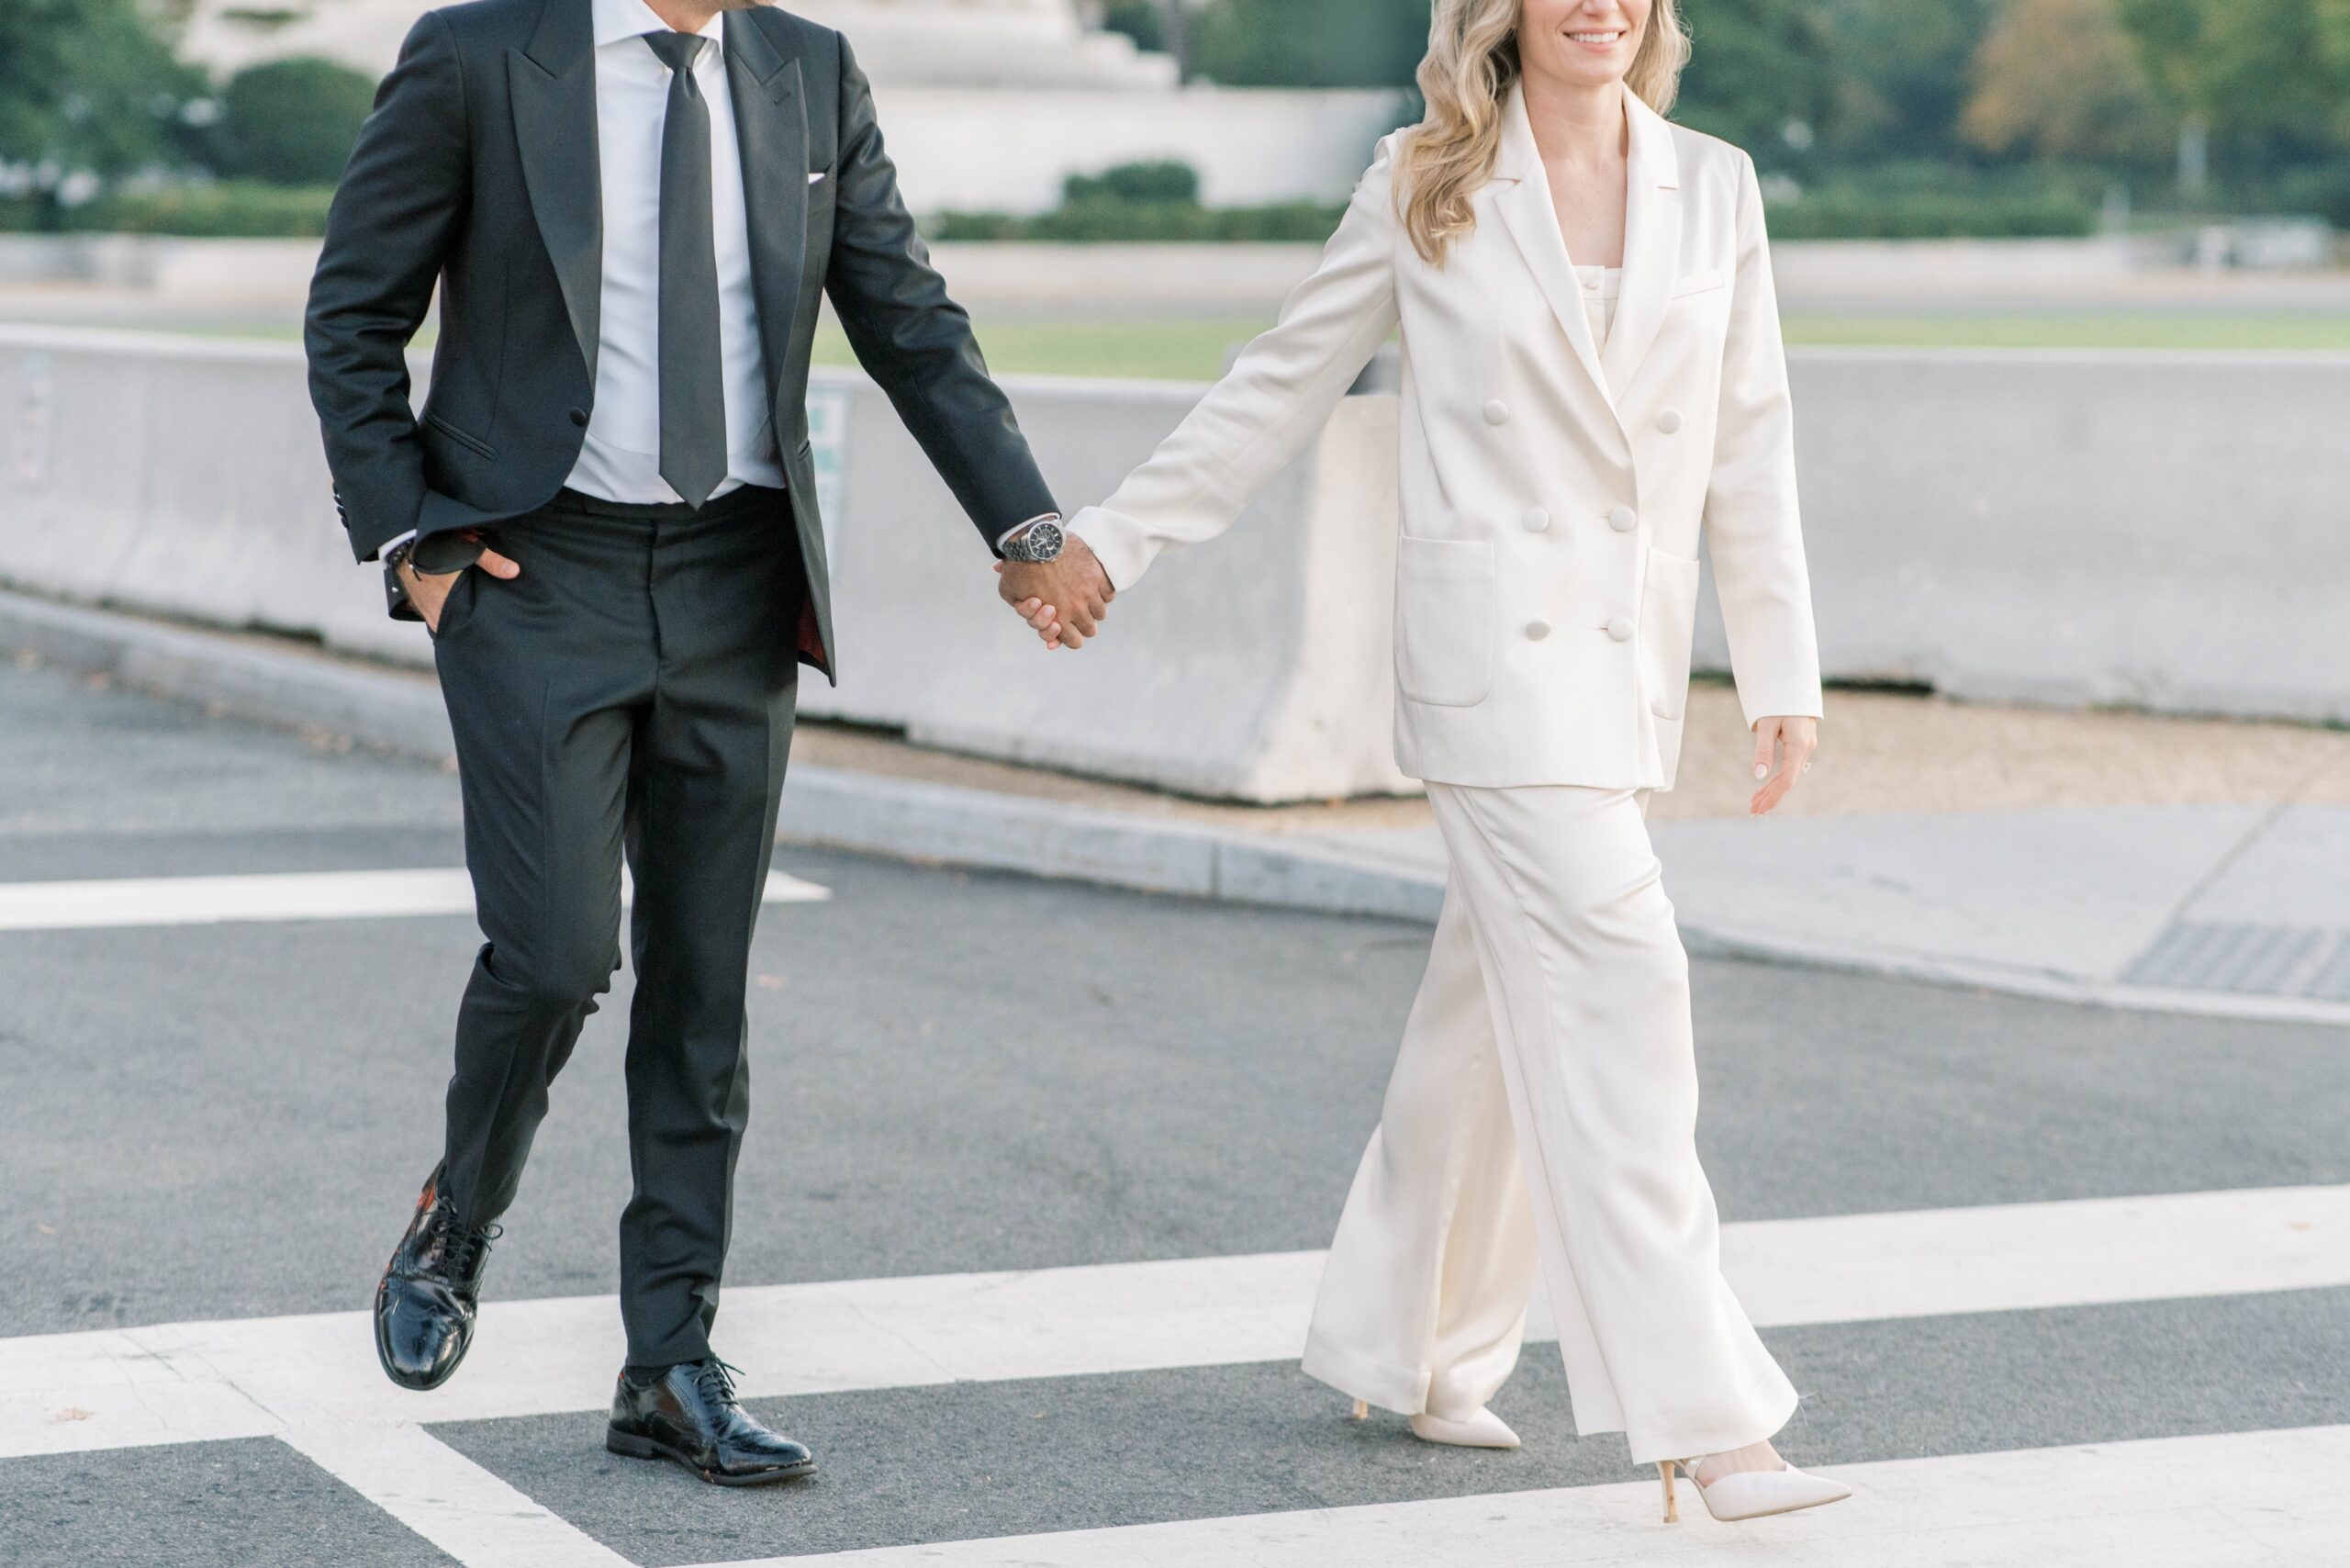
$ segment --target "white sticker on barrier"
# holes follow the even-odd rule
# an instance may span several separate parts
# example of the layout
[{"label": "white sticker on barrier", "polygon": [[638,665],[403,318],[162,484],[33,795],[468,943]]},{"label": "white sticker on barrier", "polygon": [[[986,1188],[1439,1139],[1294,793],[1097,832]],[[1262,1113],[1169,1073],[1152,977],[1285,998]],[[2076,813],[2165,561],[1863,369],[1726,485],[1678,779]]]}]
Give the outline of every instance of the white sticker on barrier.
[{"label": "white sticker on barrier", "polygon": [[836,584],[841,565],[840,531],[845,495],[845,476],[853,396],[846,386],[819,386],[810,388],[806,405],[817,504],[822,514],[826,566]]}]

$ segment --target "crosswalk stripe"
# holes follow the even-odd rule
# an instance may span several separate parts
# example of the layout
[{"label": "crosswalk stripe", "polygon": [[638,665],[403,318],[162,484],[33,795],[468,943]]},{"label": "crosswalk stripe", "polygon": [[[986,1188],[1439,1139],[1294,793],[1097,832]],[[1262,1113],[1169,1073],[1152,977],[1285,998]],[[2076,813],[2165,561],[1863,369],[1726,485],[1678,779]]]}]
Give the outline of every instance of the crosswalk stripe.
[{"label": "crosswalk stripe", "polygon": [[1565,1568],[1570,1565],[1798,1563],[1812,1568],[2292,1568],[2340,1564],[2350,1541],[2350,1426],[2156,1439],[1829,1467],[1856,1488],[1852,1500],[1818,1510],[1728,1528],[1713,1524],[1684,1484],[1682,1523],[1663,1526],[1656,1481],[876,1549],[731,1563],[726,1568],[1191,1568],[1221,1562],[1256,1568]]},{"label": "crosswalk stripe", "polygon": [[[85,880],[0,884],[0,932],[165,926],[243,922],[287,922],[473,914],[475,907],[472,883],[463,869],[430,868]],[[830,897],[829,890],[780,872],[770,872],[762,901],[769,904],[821,902]]]},{"label": "crosswalk stripe", "polygon": [[293,1426],[282,1439],[332,1476],[466,1568],[634,1568],[631,1562],[416,1425],[379,1427],[330,1421]]},{"label": "crosswalk stripe", "polygon": [[[1724,1228],[1725,1268],[1751,1314],[1764,1327],[2350,1285],[2350,1185],[2201,1193],[1739,1224]],[[729,1289],[722,1335],[726,1353],[749,1370],[744,1392],[759,1397],[953,1383],[1100,1374],[1285,1360],[1299,1354],[1324,1254],[1296,1253]],[[339,1420],[377,1425],[501,1418],[594,1409],[607,1400],[622,1350],[611,1296],[487,1304],[464,1373],[426,1400],[390,1386],[375,1367],[364,1313],[197,1323],[0,1339],[0,1457],[274,1434],[295,1393]],[[1548,1337],[1548,1314],[1538,1296],[1531,1333]]]}]

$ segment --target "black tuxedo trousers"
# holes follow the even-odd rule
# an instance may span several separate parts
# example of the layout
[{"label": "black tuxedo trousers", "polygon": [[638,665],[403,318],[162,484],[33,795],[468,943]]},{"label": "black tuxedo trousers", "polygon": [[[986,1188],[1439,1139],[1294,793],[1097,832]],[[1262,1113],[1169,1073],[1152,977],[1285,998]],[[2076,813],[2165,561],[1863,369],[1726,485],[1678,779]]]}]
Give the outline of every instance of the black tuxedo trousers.
[{"label": "black tuxedo trousers", "polygon": [[490,542],[521,566],[513,581],[468,570],[444,609],[434,650],[458,750],[468,862],[485,936],[461,1006],[448,1102],[444,1185],[467,1223],[494,1221],[512,1203],[553,1084],[619,965],[623,859],[635,879],[630,930],[636,980],[625,1060],[633,1193],[621,1219],[621,1305],[631,1365],[667,1365],[707,1357],[731,1226],[733,1176],[749,1107],[745,998],[750,945],[769,866],[796,704],[795,640],[805,588],[789,502],[782,491],[751,488],[720,498],[700,510],[617,505],[565,492],[545,508],[493,530]]}]

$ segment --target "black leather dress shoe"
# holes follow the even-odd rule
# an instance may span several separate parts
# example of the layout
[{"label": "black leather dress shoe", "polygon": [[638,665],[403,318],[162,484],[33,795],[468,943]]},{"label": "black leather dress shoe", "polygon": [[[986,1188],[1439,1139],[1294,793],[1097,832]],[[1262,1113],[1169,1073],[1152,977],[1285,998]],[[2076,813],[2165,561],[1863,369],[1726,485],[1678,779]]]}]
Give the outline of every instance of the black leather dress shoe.
[{"label": "black leather dress shoe", "polygon": [[419,1392],[437,1388],[454,1372],[469,1348],[477,1312],[479,1282],[490,1244],[500,1234],[497,1226],[461,1226],[442,1188],[442,1170],[437,1167],[420,1193],[413,1216],[381,1280],[375,1301],[375,1340],[382,1367],[395,1383]]},{"label": "black leather dress shoe", "polygon": [[803,1446],[767,1429],[742,1410],[725,1363],[713,1360],[672,1366],[650,1385],[636,1386],[623,1373],[615,1394],[606,1446],[610,1451],[629,1457],[672,1460],[713,1484],[733,1486],[766,1484],[803,1476],[814,1470],[813,1455]]}]

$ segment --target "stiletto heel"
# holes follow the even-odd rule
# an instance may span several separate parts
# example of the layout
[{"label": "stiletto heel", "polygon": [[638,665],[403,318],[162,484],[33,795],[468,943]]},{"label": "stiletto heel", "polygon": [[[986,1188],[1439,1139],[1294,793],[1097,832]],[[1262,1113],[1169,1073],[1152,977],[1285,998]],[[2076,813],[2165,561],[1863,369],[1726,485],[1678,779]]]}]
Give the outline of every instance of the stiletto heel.
[{"label": "stiletto heel", "polygon": [[1798,1511],[1846,1499],[1852,1495],[1850,1487],[1828,1478],[1812,1475],[1786,1465],[1775,1470],[1731,1472],[1707,1484],[1698,1478],[1697,1468],[1706,1455],[1681,1461],[1660,1462],[1666,1499],[1665,1523],[1678,1522],[1673,1471],[1677,1468],[1695,1484],[1709,1515],[1718,1522],[1731,1522]]}]

